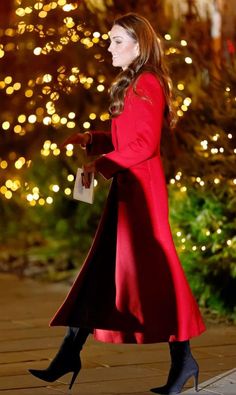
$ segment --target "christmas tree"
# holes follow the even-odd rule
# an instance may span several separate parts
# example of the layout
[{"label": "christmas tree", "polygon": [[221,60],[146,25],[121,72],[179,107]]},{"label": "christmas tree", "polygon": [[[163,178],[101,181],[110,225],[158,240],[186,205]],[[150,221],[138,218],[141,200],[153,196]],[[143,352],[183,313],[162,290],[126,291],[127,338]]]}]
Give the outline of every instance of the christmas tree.
[{"label": "christmas tree", "polygon": [[3,5],[0,36],[0,88],[1,112],[0,116],[1,136],[0,154],[1,262],[2,270],[17,270],[25,275],[29,274],[46,273],[47,278],[60,279],[71,275],[71,269],[77,270],[91,243],[105,200],[109,184],[96,174],[95,204],[91,206],[73,201],[72,197],[73,183],[76,170],[86,159],[84,152],[69,145],[66,150],[60,149],[60,143],[73,132],[93,129],[110,130],[110,119],[107,111],[109,101],[107,90],[115,74],[107,54],[108,32],[115,15],[135,10],[147,17],[157,31],[161,33],[174,87],[176,109],[179,120],[175,131],[163,133],[162,152],[169,192],[171,225],[179,254],[194,291],[201,304],[232,315],[234,302],[232,294],[235,287],[235,218],[236,204],[234,195],[236,180],[234,161],[235,157],[236,84],[235,77],[235,57],[226,51],[220,55],[220,67],[213,60],[209,20],[201,20],[190,7],[180,22],[175,21],[165,13],[165,2],[127,1],[102,1],[70,2],[65,0],[49,1],[15,0]]}]

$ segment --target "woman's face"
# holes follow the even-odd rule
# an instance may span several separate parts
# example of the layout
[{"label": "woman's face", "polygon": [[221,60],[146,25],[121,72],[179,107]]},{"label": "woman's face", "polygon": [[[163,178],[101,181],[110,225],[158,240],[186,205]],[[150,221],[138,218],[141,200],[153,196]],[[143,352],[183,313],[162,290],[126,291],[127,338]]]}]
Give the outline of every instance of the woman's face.
[{"label": "woman's face", "polygon": [[112,55],[112,63],[114,67],[120,67],[124,70],[136,59],[139,54],[139,46],[137,42],[130,36],[124,28],[118,25],[114,25],[110,32],[110,45],[108,50]]}]

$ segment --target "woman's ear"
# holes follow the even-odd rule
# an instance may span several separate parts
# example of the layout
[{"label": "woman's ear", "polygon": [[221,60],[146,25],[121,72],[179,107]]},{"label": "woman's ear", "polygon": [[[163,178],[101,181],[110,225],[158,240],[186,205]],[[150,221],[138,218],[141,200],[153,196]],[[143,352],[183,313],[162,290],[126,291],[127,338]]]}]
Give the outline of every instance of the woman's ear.
[{"label": "woman's ear", "polygon": [[135,48],[137,58],[140,54],[140,49],[139,44],[137,41]]}]

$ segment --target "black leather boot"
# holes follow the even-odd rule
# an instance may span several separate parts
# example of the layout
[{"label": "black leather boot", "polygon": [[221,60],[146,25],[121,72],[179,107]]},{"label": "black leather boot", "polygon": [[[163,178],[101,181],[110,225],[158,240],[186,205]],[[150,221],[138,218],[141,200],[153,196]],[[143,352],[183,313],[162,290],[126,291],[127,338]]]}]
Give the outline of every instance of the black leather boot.
[{"label": "black leather boot", "polygon": [[86,328],[77,328],[69,327],[60,347],[57,353],[54,358],[50,364],[47,368],[43,370],[29,369],[29,372],[36,377],[47,382],[52,382],[58,379],[62,376],[69,372],[73,372],[72,378],[69,387],[71,389],[76,378],[81,368],[80,352],[88,336],[91,331]]},{"label": "black leather boot", "polygon": [[171,367],[169,373],[167,382],[164,386],[151,389],[152,392],[159,394],[167,394],[172,395],[181,393],[183,387],[189,378],[194,377],[195,385],[195,390],[198,391],[198,381],[199,369],[198,365],[196,361],[193,357],[191,353],[189,341],[184,341],[182,342],[170,342],[169,344],[171,359]]}]

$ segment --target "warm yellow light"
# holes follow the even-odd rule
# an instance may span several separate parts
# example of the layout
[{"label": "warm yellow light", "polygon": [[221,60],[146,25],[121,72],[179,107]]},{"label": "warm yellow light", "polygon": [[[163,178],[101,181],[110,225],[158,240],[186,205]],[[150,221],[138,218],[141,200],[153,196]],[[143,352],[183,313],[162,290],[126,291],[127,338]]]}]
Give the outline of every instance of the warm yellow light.
[{"label": "warm yellow light", "polygon": [[50,155],[50,151],[48,150],[42,149],[41,151],[41,155],[45,156],[49,156]]},{"label": "warm yellow light", "polygon": [[77,82],[78,80],[76,76],[72,74],[72,75],[69,76],[69,81],[73,83]]},{"label": "warm yellow light", "polygon": [[60,150],[61,149],[57,148],[53,150],[53,154],[54,156],[58,156],[60,154]]},{"label": "warm yellow light", "polygon": [[187,191],[187,187],[185,186],[184,186],[180,188],[181,193],[182,192],[186,192]]},{"label": "warm yellow light", "polygon": [[233,137],[231,133],[229,133],[228,136],[229,139],[233,139],[231,138]]},{"label": "warm yellow light", "polygon": [[4,81],[6,84],[10,84],[12,81],[12,77],[10,76],[6,76],[4,80]]},{"label": "warm yellow light", "polygon": [[76,124],[74,123],[76,122],[70,121],[67,123],[67,127],[71,129],[74,128],[75,128]]},{"label": "warm yellow light", "polygon": [[52,81],[52,75],[50,74],[45,74],[43,77],[43,82],[48,83]]},{"label": "warm yellow light", "polygon": [[68,12],[72,11],[74,8],[75,7],[71,4],[65,4],[63,7],[63,11]]},{"label": "warm yellow light", "polygon": [[50,147],[52,149],[50,150],[55,150],[57,148],[57,144],[56,143],[52,143]]},{"label": "warm yellow light", "polygon": [[71,28],[75,26],[75,23],[72,17],[66,17],[68,18],[64,18],[64,20],[63,20],[67,27],[70,28]]},{"label": "warm yellow light", "polygon": [[0,49],[0,58],[3,58],[5,54],[4,50],[1,48]]},{"label": "warm yellow light", "polygon": [[175,184],[175,179],[171,179],[170,182],[171,184]]},{"label": "warm yellow light", "polygon": [[95,120],[96,118],[96,114],[95,113],[91,113],[89,116],[89,117],[91,120]]},{"label": "warm yellow light", "polygon": [[85,129],[89,129],[91,125],[90,122],[85,122],[84,121],[83,126]]},{"label": "warm yellow light", "polygon": [[73,144],[68,144],[67,146],[66,144],[66,148],[68,151],[72,151],[74,148]]},{"label": "warm yellow light", "polygon": [[28,14],[32,13],[32,11],[33,11],[31,7],[26,7],[25,9],[25,13]]},{"label": "warm yellow light", "polygon": [[43,124],[46,125],[50,125],[51,123],[51,118],[49,117],[44,117],[43,120]]},{"label": "warm yellow light", "polygon": [[169,34],[165,34],[164,37],[167,41],[171,40],[171,35]]},{"label": "warm yellow light", "polygon": [[185,105],[182,105],[181,107],[182,111],[187,111],[188,109],[189,108]]},{"label": "warm yellow light", "polygon": [[181,42],[181,46],[187,46],[187,41],[185,40],[181,40],[180,44]]},{"label": "warm yellow light", "polygon": [[6,191],[5,196],[6,199],[11,199],[12,197],[12,192],[10,191]]},{"label": "warm yellow light", "polygon": [[38,56],[39,55],[42,53],[42,48],[40,47],[36,47],[33,51],[34,55]]},{"label": "warm yellow light", "polygon": [[51,188],[53,192],[58,192],[60,189],[61,188],[57,185],[52,185],[52,187]]},{"label": "warm yellow light", "polygon": [[229,247],[232,243],[232,240],[227,240],[227,244]]},{"label": "warm yellow light", "polygon": [[10,123],[8,121],[4,121],[2,124],[2,129],[4,130],[8,130],[10,127]]},{"label": "warm yellow light", "polygon": [[219,228],[218,230],[217,228],[217,234],[221,234],[222,232],[223,231]]},{"label": "warm yellow light", "polygon": [[0,166],[2,169],[6,169],[8,165],[7,161],[4,160],[0,162]]},{"label": "warm yellow light", "polygon": [[43,148],[47,150],[48,149],[49,149],[51,145],[51,141],[50,140],[46,140],[44,143]]},{"label": "warm yellow light", "polygon": [[24,123],[26,120],[26,116],[23,114],[22,114],[18,116],[18,122],[20,123]]},{"label": "warm yellow light", "polygon": [[45,200],[42,198],[40,198],[38,202],[39,204],[39,205],[43,206],[45,204]]},{"label": "warm yellow light", "polygon": [[71,174],[67,176],[67,180],[71,182],[75,181],[74,180],[74,175]]},{"label": "warm yellow light", "polygon": [[219,184],[220,183],[220,179],[219,178],[215,178],[214,181],[215,184]]},{"label": "warm yellow light", "polygon": [[47,12],[42,10],[42,11],[39,12],[38,16],[41,18],[46,18],[47,16]]},{"label": "warm yellow light", "polygon": [[37,119],[36,115],[32,114],[28,117],[28,122],[33,124],[34,123],[38,120]]},{"label": "warm yellow light", "polygon": [[29,89],[28,88],[25,92],[25,96],[28,98],[32,97],[33,95],[33,90]]},{"label": "warm yellow light", "polygon": [[101,84],[97,86],[97,90],[100,92],[104,91],[105,89],[104,85]]},{"label": "warm yellow light", "polygon": [[29,202],[33,201],[33,195],[32,194],[28,194],[26,198]]},{"label": "warm yellow light", "polygon": [[76,115],[74,112],[70,112],[68,115],[69,120],[70,119],[74,119]]},{"label": "warm yellow light", "polygon": [[52,204],[53,202],[53,198],[52,197],[48,197],[47,196],[46,201],[48,204]]},{"label": "warm yellow light", "polygon": [[210,235],[210,231],[208,229],[206,232],[206,236],[209,236]]},{"label": "warm yellow light", "polygon": [[7,86],[6,93],[9,95],[13,94],[14,90],[14,88],[10,86],[8,88]]},{"label": "warm yellow light", "polygon": [[66,0],[58,0],[57,2],[59,6],[64,6],[66,4]]},{"label": "warm yellow light", "polygon": [[195,247],[194,245],[192,248],[193,251],[196,251],[197,249],[196,245]]},{"label": "warm yellow light", "polygon": [[52,121],[55,125],[56,124],[60,122],[60,116],[57,114],[53,114],[52,117]]},{"label": "warm yellow light", "polygon": [[183,103],[185,106],[189,106],[190,105],[192,101],[191,98],[187,97],[186,97],[183,102]]},{"label": "warm yellow light", "polygon": [[0,188],[0,192],[5,195],[5,194],[7,191],[6,185],[5,187],[4,185]]},{"label": "warm yellow light", "polygon": [[40,199],[39,198],[39,194],[38,193],[34,193],[33,195],[33,199],[36,200]]},{"label": "warm yellow light", "polygon": [[178,84],[177,86],[178,90],[182,91],[180,90],[184,90],[185,87],[183,83],[178,83]]},{"label": "warm yellow light", "polygon": [[98,183],[97,179],[94,179],[94,187],[97,187]]},{"label": "warm yellow light", "polygon": [[15,12],[17,16],[23,17],[24,15],[25,17],[25,12],[24,8],[20,8],[22,7],[18,8],[17,8]]},{"label": "warm yellow light", "polygon": [[176,233],[179,238],[182,234],[182,233],[183,232],[179,231]]},{"label": "warm yellow light", "polygon": [[17,82],[16,83],[15,82],[13,86],[14,90],[18,91],[16,90],[20,90],[21,86],[21,83]]},{"label": "warm yellow light", "polygon": [[109,39],[109,35],[107,34],[103,34],[102,37],[103,40],[105,40]]},{"label": "warm yellow light", "polygon": [[178,110],[177,113],[178,116],[181,117],[184,115],[184,114],[182,110]]},{"label": "warm yellow light", "polygon": [[71,190],[70,188],[66,188],[64,191],[64,192],[68,197],[70,195],[72,191]]},{"label": "warm yellow light", "polygon": [[39,11],[40,10],[43,8],[43,4],[41,2],[37,2],[34,6],[35,9]]},{"label": "warm yellow light", "polygon": [[21,161],[23,160],[18,159],[15,163],[15,168],[19,170],[20,169],[22,168],[25,162]]},{"label": "warm yellow light", "polygon": [[185,62],[188,64],[192,64],[192,58],[190,57],[185,57]]},{"label": "warm yellow light", "polygon": [[67,118],[66,117],[62,117],[60,121],[61,124],[65,125],[67,122]]},{"label": "warm yellow light", "polygon": [[5,183],[5,184],[7,188],[11,188],[13,184],[12,180],[8,179]]},{"label": "warm yellow light", "polygon": [[32,190],[32,191],[34,194],[38,194],[39,192],[39,188],[38,187],[34,187]]},{"label": "warm yellow light", "polygon": [[33,200],[29,202],[30,206],[35,206],[36,205],[36,201],[34,200]]},{"label": "warm yellow light", "polygon": [[202,246],[201,249],[203,251],[207,250],[206,249],[206,246]]}]

